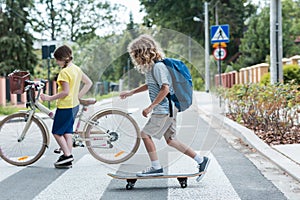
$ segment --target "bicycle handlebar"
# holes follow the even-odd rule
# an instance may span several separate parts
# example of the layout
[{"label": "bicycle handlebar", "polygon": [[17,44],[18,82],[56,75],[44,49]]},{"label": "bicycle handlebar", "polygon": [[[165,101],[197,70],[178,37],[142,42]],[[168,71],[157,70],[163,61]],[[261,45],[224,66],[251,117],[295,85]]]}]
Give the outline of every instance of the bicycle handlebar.
[{"label": "bicycle handlebar", "polygon": [[46,83],[47,83],[47,80],[42,79],[39,81],[35,81],[25,80],[26,88],[25,86],[25,91],[28,91],[29,89],[34,87],[34,89],[38,90],[38,91],[44,88]]}]

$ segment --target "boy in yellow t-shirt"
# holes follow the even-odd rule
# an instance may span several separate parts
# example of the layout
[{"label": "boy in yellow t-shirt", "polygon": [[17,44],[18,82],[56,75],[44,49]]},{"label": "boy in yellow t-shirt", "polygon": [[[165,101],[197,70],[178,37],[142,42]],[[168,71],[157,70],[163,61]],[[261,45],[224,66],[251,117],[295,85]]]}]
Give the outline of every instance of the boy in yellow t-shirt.
[{"label": "boy in yellow t-shirt", "polygon": [[[73,58],[72,55],[72,51],[70,47],[63,45],[55,50],[54,56],[58,65],[62,68],[59,74],[57,79],[58,89],[58,93],[54,95],[50,96],[45,94],[41,94],[41,99],[44,101],[50,101],[57,100],[57,109],[55,114],[54,119],[52,130],[53,135],[63,152],[63,155],[60,156],[58,160],[54,163],[55,167],[72,167],[72,162],[74,159],[72,153],[72,146],[73,144],[72,137],[74,121],[79,109],[79,99],[90,89],[92,85],[92,81],[90,79],[79,67],[72,63]],[[81,80],[84,84],[80,91],[80,86]]]}]

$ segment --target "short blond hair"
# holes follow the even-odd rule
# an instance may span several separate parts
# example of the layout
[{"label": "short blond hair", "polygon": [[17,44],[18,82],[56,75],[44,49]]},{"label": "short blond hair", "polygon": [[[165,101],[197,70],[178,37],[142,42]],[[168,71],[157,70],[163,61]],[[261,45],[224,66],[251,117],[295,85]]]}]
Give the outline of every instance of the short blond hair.
[{"label": "short blond hair", "polygon": [[139,37],[135,39],[129,44],[127,49],[130,56],[135,67],[139,72],[144,73],[148,71],[152,68],[156,61],[162,60],[164,57],[164,53],[157,42],[150,35],[144,34],[139,36]]}]

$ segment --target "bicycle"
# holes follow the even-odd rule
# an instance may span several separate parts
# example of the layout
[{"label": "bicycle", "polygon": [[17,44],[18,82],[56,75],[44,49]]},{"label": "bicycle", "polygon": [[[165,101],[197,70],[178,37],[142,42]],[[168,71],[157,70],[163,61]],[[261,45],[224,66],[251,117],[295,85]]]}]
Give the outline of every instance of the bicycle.
[{"label": "bicycle", "polygon": [[[76,129],[73,135],[73,142],[79,146],[84,142],[89,152],[95,159],[108,164],[116,164],[124,162],[133,156],[136,152],[140,143],[140,133],[139,128],[136,122],[128,113],[121,110],[112,108],[99,110],[91,116],[86,118],[83,114],[87,110],[88,106],[96,103],[96,99],[80,99],[81,108],[77,116],[78,120]],[[26,106],[28,110],[20,111],[14,114],[9,115],[0,122],[0,157],[5,161],[13,165],[20,166],[26,166],[32,164],[41,158],[47,148],[49,147],[50,139],[49,131],[43,119],[36,114],[37,109],[46,114],[53,119],[53,113],[46,107],[38,101],[42,90],[45,86],[46,81],[36,81],[24,80],[24,91],[27,95],[27,101]],[[82,130],[79,130],[81,121],[85,123]]]}]

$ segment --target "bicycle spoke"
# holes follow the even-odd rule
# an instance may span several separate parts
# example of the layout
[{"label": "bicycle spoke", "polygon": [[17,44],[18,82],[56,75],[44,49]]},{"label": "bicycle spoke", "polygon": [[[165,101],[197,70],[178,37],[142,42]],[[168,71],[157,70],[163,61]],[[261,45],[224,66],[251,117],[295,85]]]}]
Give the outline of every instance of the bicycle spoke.
[{"label": "bicycle spoke", "polygon": [[35,118],[32,119],[31,124],[23,139],[18,141],[27,121],[27,113],[18,113],[9,116],[1,121],[0,126],[0,147],[1,149],[0,154],[1,158],[11,164],[19,166],[23,166],[31,164],[38,160],[44,152],[46,147],[46,132],[41,122]]},{"label": "bicycle spoke", "polygon": [[[100,112],[93,116],[91,120],[95,122],[96,126],[89,125],[85,131],[86,137],[90,140],[86,141],[88,149],[93,156],[97,159],[103,162],[110,163],[119,163],[124,161],[130,158],[136,151],[138,147],[140,142],[139,131],[138,127],[135,121],[130,116],[123,112],[118,110],[109,110],[104,112]],[[104,130],[105,132],[102,136],[103,140],[93,140],[94,137],[99,137],[99,134],[93,134],[95,129],[97,130],[100,129]],[[105,134],[107,138],[103,137]],[[109,148],[102,148],[107,147]]]}]

